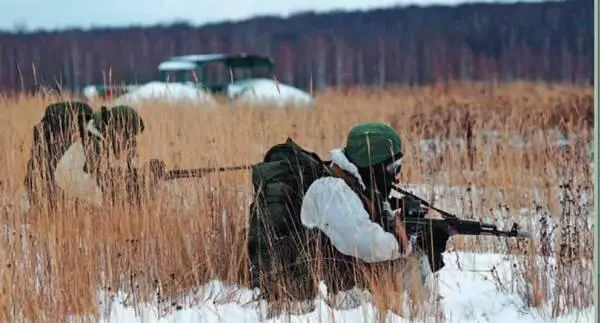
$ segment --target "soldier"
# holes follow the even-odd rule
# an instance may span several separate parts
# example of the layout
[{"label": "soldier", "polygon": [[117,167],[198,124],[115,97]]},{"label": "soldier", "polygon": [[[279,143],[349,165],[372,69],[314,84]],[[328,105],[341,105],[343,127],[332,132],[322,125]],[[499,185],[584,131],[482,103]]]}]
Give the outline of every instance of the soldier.
[{"label": "soldier", "polygon": [[74,101],[66,101],[52,104],[47,107],[43,116],[39,123],[33,127],[33,141],[27,167],[27,171],[20,197],[21,211],[26,214],[32,206],[39,211],[43,209],[50,211],[55,209],[61,194],[56,184],[55,175],[57,164],[76,140],[75,133],[82,139],[90,135],[88,127],[93,117],[93,111],[90,106],[82,102]]},{"label": "soldier", "polygon": [[[401,166],[403,154],[400,136],[388,125],[380,123],[364,123],[356,126],[349,131],[345,148],[331,150],[331,162],[323,162],[316,154],[303,150],[290,140],[284,144],[273,147],[266,155],[264,162],[255,166],[253,178],[257,197],[251,207],[248,243],[251,287],[260,287],[262,296],[271,300],[285,298],[300,301],[313,299],[316,295],[319,281],[324,280],[331,294],[350,290],[354,287],[366,287],[368,276],[389,274],[396,275],[408,267],[417,271],[408,270],[403,281],[408,283],[416,280],[419,284],[413,291],[420,290],[420,295],[427,295],[431,283],[432,273],[425,253],[411,244],[400,219],[391,208],[388,198]],[[397,211],[406,214],[419,205],[405,198],[404,208]],[[387,282],[398,281],[395,276]],[[405,266],[409,262],[415,266]]]},{"label": "soldier", "polygon": [[[136,166],[137,136],[143,132],[145,127],[143,121],[135,110],[127,106],[117,106],[110,109],[103,107],[95,114],[90,114],[91,109],[87,110],[84,118],[86,125],[80,133],[80,140],[60,141],[60,151],[54,149],[52,154],[36,155],[39,164],[52,166],[46,172],[53,176],[42,177],[42,182],[46,185],[53,188],[53,192],[60,191],[62,196],[68,196],[98,207],[105,205],[107,201],[112,203],[122,192],[126,193],[126,201],[139,205],[141,196],[141,186],[144,185],[143,176],[139,174]],[[153,159],[145,169],[151,174],[154,184],[160,178],[160,174],[164,167],[164,163]],[[49,123],[46,129],[49,137],[55,138],[55,133],[60,130],[55,126],[63,121],[53,124]],[[55,205],[55,198],[51,195],[48,200],[50,205]],[[31,182],[32,177],[29,171],[27,183]],[[58,145],[54,140],[51,145]],[[35,195],[30,192],[27,197]],[[25,196],[23,200],[27,202]]]}]

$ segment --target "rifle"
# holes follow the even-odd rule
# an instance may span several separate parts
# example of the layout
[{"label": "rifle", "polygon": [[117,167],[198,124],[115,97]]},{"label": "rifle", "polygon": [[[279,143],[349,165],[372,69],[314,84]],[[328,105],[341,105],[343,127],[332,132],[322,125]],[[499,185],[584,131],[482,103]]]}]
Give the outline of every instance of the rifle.
[{"label": "rifle", "polygon": [[148,163],[148,167],[151,174],[155,181],[165,181],[184,178],[200,178],[209,173],[230,171],[251,169],[254,165],[226,166],[228,167],[208,167],[189,169],[174,169],[167,171],[165,169],[165,165],[164,161],[156,159],[151,159]]},{"label": "rifle", "polygon": [[219,172],[240,170],[244,170],[251,169],[253,165],[244,165],[240,166],[216,167],[210,167],[190,169],[176,169],[165,172],[161,179],[164,180],[170,180],[184,178],[199,178],[207,174],[215,172]]},{"label": "rifle", "polygon": [[[425,206],[425,208],[421,208],[416,216],[406,217],[403,221],[406,228],[407,232],[416,232],[425,228],[435,228],[442,229],[450,235],[489,235],[501,237],[509,237],[532,238],[528,232],[520,231],[517,223],[514,223],[510,231],[503,231],[498,229],[496,225],[484,223],[477,221],[467,220],[461,219],[455,215],[441,209],[435,207],[423,199],[401,188],[394,184],[394,189],[400,193],[411,197],[420,202],[421,206]],[[184,178],[199,178],[209,173],[252,169],[253,165],[247,165],[220,167],[209,167],[190,169],[176,169],[164,172],[164,164],[157,161],[154,165],[158,170],[161,180],[170,180]],[[436,211],[442,215],[443,219],[431,219],[423,218],[429,209]],[[399,199],[393,197],[390,199],[399,201]]]},{"label": "rifle", "polygon": [[[455,215],[435,207],[423,199],[395,185],[394,189],[400,193],[411,197],[420,202],[419,210],[416,215],[402,219],[408,233],[412,233],[420,231],[424,229],[441,229],[451,236],[454,235],[488,235],[500,237],[504,237],[531,238],[531,234],[524,231],[520,231],[517,223],[513,223],[511,230],[507,231],[499,230],[496,225],[475,221],[461,219]],[[429,209],[436,211],[441,215],[443,219],[433,219],[423,218]],[[393,197],[390,199],[401,202],[398,198]]]}]

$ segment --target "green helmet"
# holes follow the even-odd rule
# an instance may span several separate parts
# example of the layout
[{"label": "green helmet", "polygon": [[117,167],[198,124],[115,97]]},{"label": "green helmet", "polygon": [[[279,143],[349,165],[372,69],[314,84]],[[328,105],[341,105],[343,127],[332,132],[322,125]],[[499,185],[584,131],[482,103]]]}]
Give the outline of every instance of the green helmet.
[{"label": "green helmet", "polygon": [[48,105],[45,110],[44,114],[41,121],[44,124],[47,131],[56,132],[70,131],[69,127],[76,127],[82,137],[85,135],[85,128],[88,122],[93,116],[93,110],[88,104],[78,101],[63,101]]},{"label": "green helmet", "polygon": [[372,122],[368,122],[357,125],[351,129],[348,135],[345,150],[348,158],[358,167],[366,167],[375,165],[392,160],[392,157],[396,157],[402,154],[402,146],[399,134],[391,127],[383,123]]},{"label": "green helmet", "polygon": [[93,111],[89,105],[84,102],[78,101],[62,101],[55,103],[51,104],[46,107],[43,119],[51,118],[55,116],[61,115],[70,118],[73,113],[77,116],[81,116],[87,120],[88,120],[92,117]]},{"label": "green helmet", "polygon": [[109,131],[119,132],[134,136],[143,132],[145,127],[142,119],[134,109],[128,106],[122,105],[113,107],[109,110],[103,106],[100,111],[96,112],[94,115],[94,121],[95,125],[103,136],[107,135]]}]

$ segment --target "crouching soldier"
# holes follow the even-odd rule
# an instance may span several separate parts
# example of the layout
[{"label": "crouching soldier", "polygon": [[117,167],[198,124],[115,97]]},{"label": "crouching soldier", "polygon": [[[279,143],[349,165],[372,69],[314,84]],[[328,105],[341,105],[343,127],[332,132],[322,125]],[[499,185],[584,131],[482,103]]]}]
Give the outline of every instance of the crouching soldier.
[{"label": "crouching soldier", "polygon": [[[99,207],[104,205],[108,202],[113,203],[119,195],[124,195],[128,204],[139,205],[141,196],[141,187],[145,183],[136,166],[137,141],[136,136],[144,131],[144,123],[135,110],[126,106],[117,106],[109,110],[105,107],[85,119],[86,125],[78,140],[73,140],[62,145],[51,170],[52,178],[40,178],[47,185],[58,188],[62,195]],[[157,182],[165,164],[157,160],[153,160],[145,166],[143,174],[150,174],[153,183]],[[46,203],[55,204],[54,199],[50,196]],[[57,128],[49,127],[49,133],[55,132]],[[41,161],[49,158],[42,156]],[[28,178],[34,177],[28,173]]]},{"label": "crouching soldier", "polygon": [[20,192],[20,205],[22,213],[26,213],[32,208],[40,211],[45,210],[46,212],[54,210],[62,195],[56,184],[55,175],[57,165],[66,152],[77,139],[77,135],[84,140],[89,134],[87,128],[93,116],[93,111],[91,107],[83,102],[73,101],[53,103],[47,107],[44,114],[39,123],[33,127],[33,141],[28,162],[24,185]]},{"label": "crouching soldier", "polygon": [[[249,266],[251,286],[260,288],[261,295],[268,300],[285,299],[299,301],[312,300],[317,295],[319,281],[324,280],[330,294],[347,291],[355,287],[373,290],[408,289],[426,297],[431,286],[432,273],[425,254],[410,242],[397,212],[408,213],[411,209],[392,211],[388,198],[399,171],[403,155],[400,137],[392,127],[379,123],[366,123],[355,126],[348,135],[345,148],[331,150],[331,162],[324,162],[315,154],[302,149],[289,139],[286,143],[272,147],[267,153],[263,162],[253,167],[253,180],[256,198],[251,207],[248,242]],[[381,304],[392,309],[400,304]],[[413,288],[407,285],[416,281],[419,285]],[[392,301],[399,299],[391,295],[385,299]]]}]

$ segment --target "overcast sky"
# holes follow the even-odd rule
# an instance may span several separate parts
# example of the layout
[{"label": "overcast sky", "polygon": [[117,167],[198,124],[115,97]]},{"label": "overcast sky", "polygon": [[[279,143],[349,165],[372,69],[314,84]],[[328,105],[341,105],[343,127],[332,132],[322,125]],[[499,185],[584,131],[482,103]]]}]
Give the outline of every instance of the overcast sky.
[{"label": "overcast sky", "polygon": [[[434,3],[454,4],[464,2],[476,2],[474,0],[290,0],[147,0],[12,0],[0,0],[0,29],[13,30],[17,25],[25,26],[29,29],[61,29],[67,27],[116,26],[139,25],[150,25],[163,22],[172,22],[176,20],[185,20],[195,25],[226,20],[235,20],[244,19],[259,14],[266,14],[287,15],[294,12],[311,10],[318,11],[324,11],[338,9],[366,9],[398,5],[415,4],[424,5]],[[491,2],[495,0],[480,0],[479,2]],[[502,0],[508,2],[512,0]]]}]

